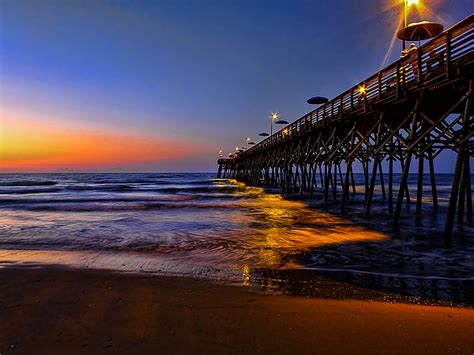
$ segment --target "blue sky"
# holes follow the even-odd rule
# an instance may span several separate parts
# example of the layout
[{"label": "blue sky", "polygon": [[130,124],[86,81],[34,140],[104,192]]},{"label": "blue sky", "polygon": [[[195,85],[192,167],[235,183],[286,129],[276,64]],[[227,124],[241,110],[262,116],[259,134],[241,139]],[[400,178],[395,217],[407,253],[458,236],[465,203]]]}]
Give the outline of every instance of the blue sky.
[{"label": "blue sky", "polygon": [[[312,109],[306,102],[307,97],[322,95],[331,98],[374,73],[381,68],[397,26],[400,8],[395,0],[311,1],[206,1],[99,1],[3,0],[0,4],[0,99],[3,120],[27,117],[28,122],[37,120],[49,126],[67,126],[85,130],[145,137],[188,148],[165,159],[159,158],[121,165],[119,160],[94,169],[110,169],[116,167],[127,170],[213,171],[218,150],[229,151],[247,136],[256,138],[258,132],[268,130],[270,111],[277,111],[290,122]],[[425,0],[425,5],[434,12],[424,14],[448,27],[473,12],[473,0]],[[397,43],[389,57],[392,62],[398,55],[401,44]],[[421,20],[415,13],[412,20]]]}]

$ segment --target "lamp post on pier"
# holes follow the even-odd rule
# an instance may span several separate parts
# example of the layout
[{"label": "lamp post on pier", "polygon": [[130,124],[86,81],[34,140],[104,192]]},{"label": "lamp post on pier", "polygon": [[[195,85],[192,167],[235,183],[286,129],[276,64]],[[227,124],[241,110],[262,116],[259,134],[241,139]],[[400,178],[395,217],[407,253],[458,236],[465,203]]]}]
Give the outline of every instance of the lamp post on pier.
[{"label": "lamp post on pier", "polygon": [[[414,6],[416,7],[421,5],[421,0],[403,0],[403,28],[406,28],[408,23],[408,18],[410,15],[410,9],[413,5]],[[402,50],[404,51],[407,49],[407,45],[406,40],[403,40]]]},{"label": "lamp post on pier", "polygon": [[402,40],[403,45],[402,46],[402,57],[406,56],[409,52],[406,47],[406,41],[417,41],[426,40],[434,37],[441,33],[444,29],[442,25],[437,23],[428,21],[424,21],[413,23],[408,24],[410,12],[411,7],[418,7],[422,6],[421,0],[403,0],[404,4],[403,15],[403,28],[397,32],[397,37]]},{"label": "lamp post on pier", "polygon": [[250,137],[246,137],[246,149],[248,149],[249,142],[251,142],[251,138]]},{"label": "lamp post on pier", "polygon": [[[403,0],[404,5],[403,14],[403,28],[406,28],[408,20],[410,8],[413,6],[418,6],[421,4],[421,0]],[[402,49],[404,52],[406,49],[406,40],[403,40]]]},{"label": "lamp post on pier", "polygon": [[272,115],[270,116],[271,120],[271,125],[270,136],[272,140],[273,132],[273,121],[275,121],[279,118],[279,114],[275,112],[270,114]]}]

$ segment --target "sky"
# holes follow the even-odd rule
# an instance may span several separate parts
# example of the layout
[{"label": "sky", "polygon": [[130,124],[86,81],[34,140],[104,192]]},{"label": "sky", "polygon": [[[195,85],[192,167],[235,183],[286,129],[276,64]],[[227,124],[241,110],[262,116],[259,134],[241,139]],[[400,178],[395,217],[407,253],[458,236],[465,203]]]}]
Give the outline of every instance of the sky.
[{"label": "sky", "polygon": [[[321,95],[332,98],[368,77],[398,57],[401,44],[392,40],[399,25],[401,0],[218,0],[139,0],[135,1],[65,0],[1,0],[0,5],[0,172],[96,171],[126,171],[215,172],[218,151],[230,152],[235,145],[243,145],[245,137],[258,138],[258,132],[269,131],[270,113],[277,110],[283,119],[291,122],[312,110],[305,100],[312,96]],[[423,11],[410,13],[410,21],[434,20],[448,27],[474,12],[474,0],[424,0]],[[451,172],[449,158],[439,168]]]}]

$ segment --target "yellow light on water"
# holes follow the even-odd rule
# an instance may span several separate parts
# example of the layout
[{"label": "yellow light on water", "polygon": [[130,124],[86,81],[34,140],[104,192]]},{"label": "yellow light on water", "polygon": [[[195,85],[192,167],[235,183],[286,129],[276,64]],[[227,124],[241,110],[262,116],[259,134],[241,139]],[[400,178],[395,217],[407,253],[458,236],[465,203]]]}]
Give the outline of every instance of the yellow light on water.
[{"label": "yellow light on water", "polygon": [[250,284],[251,273],[250,268],[248,265],[243,265],[242,272],[242,282],[244,286],[249,286]]},{"label": "yellow light on water", "polygon": [[[265,227],[258,232],[258,237],[249,241],[253,251],[257,251],[259,259],[250,258],[244,261],[242,268],[242,283],[246,285],[250,284],[252,279],[252,269],[261,267],[272,268],[284,266],[290,268],[303,268],[296,262],[288,262],[285,258],[288,252],[293,255],[302,253],[306,251],[330,245],[350,243],[373,242],[383,242],[389,240],[388,236],[382,233],[354,225],[350,221],[329,213],[319,211],[308,208],[304,202],[284,199],[281,195],[267,193],[260,187],[251,187],[235,180],[230,180],[231,183],[244,189],[246,193],[255,197],[239,205],[257,211],[253,216],[233,214],[229,216],[233,223],[250,223],[256,220],[264,223]],[[267,290],[271,285],[266,285]]]}]

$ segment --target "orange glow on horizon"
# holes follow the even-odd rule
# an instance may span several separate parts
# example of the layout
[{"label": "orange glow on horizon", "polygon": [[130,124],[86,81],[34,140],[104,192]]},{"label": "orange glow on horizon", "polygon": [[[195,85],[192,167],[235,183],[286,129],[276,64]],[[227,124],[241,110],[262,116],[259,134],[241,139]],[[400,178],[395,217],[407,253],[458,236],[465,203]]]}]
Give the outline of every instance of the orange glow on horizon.
[{"label": "orange glow on horizon", "polygon": [[6,118],[2,115],[0,126],[0,172],[30,171],[46,171],[68,169],[97,169],[117,167],[121,168],[127,165],[173,159],[204,153],[206,148],[196,142],[191,143],[176,139],[140,135],[132,135],[88,129],[74,129],[70,127],[61,127],[41,123],[37,121],[19,118]]}]

